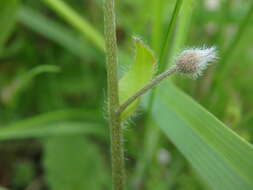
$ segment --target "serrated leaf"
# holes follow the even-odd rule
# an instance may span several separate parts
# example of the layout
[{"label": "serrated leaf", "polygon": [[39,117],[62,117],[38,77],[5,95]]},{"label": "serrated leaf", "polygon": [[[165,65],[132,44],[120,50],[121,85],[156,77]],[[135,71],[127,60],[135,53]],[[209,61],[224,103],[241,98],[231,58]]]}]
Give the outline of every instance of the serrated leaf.
[{"label": "serrated leaf", "polygon": [[176,146],[182,153],[205,182],[207,184],[214,190],[228,189],[231,190],[237,190],[241,189],[246,190],[253,190],[253,166],[252,162],[253,158],[253,146],[239,136],[217,119],[205,109],[185,94],[170,84],[171,85],[165,84],[160,87],[159,86],[157,96],[152,113],[154,119],[165,134]]},{"label": "serrated leaf", "polygon": [[57,137],[45,139],[44,146],[44,166],[46,177],[46,179],[51,190],[85,190],[83,189],[95,190],[102,189],[103,185],[108,181],[108,176],[103,164],[100,153],[95,145],[86,140],[83,136],[79,135],[63,137]]},{"label": "serrated leaf", "polygon": [[[136,56],[133,64],[129,71],[123,76],[119,83],[119,95],[120,103],[122,103],[128,99],[132,95],[137,91],[143,87],[152,79],[155,73],[156,63],[156,59],[151,50],[151,49],[144,44],[143,41],[137,38],[134,38],[134,41],[136,49]],[[123,112],[121,116],[122,120],[124,120],[128,118],[136,109],[139,102],[139,99],[129,105],[127,109]]]}]

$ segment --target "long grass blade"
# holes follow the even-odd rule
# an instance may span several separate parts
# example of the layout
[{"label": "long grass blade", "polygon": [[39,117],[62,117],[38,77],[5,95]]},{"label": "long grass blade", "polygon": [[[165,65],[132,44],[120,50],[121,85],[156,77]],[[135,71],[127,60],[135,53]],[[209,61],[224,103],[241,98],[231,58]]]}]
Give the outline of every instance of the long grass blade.
[{"label": "long grass blade", "polygon": [[102,34],[99,33],[86,19],[77,14],[74,10],[61,0],[43,0],[49,7],[56,11],[57,15],[58,14],[62,17],[71,25],[83,34],[84,34],[84,36],[96,45],[99,49],[104,51],[105,47],[104,39],[103,38]]},{"label": "long grass blade", "polygon": [[253,189],[253,172],[252,174],[253,167],[252,163],[253,157],[253,146],[240,137],[215,118],[215,117],[189,97],[170,84],[163,84],[158,90],[158,97],[153,109],[152,114],[155,121],[167,136],[176,146],[182,153],[208,186],[215,190],[225,189],[236,190],[240,189],[249,190]]},{"label": "long grass blade", "polygon": [[25,6],[24,6],[19,10],[18,14],[18,18],[19,22],[23,24],[30,29],[41,35],[42,35],[48,39],[58,44],[70,52],[79,57],[85,59],[89,58],[89,56],[94,55],[91,57],[95,57],[94,52],[91,48],[86,45],[85,40],[82,39],[80,35],[76,34],[78,33],[72,30],[65,27],[65,26],[58,22],[52,19],[49,19],[39,12]]}]

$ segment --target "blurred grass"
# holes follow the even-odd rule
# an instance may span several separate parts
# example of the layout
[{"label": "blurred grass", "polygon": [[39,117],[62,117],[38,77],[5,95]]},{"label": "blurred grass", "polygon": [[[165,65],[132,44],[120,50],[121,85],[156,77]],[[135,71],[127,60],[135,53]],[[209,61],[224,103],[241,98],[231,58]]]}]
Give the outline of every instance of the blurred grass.
[{"label": "blurred grass", "polygon": [[58,22],[53,20],[54,19],[49,19],[42,14],[28,7],[23,7],[19,10],[18,14],[18,18],[20,22],[29,28],[55,42],[65,48],[70,52],[71,52],[77,56],[84,59],[88,57],[96,58],[96,56],[91,56],[95,53],[91,49],[91,48],[87,46],[85,42],[78,33],[72,31],[65,26]]},{"label": "blurred grass", "polygon": [[105,48],[104,41],[102,35],[95,29],[94,29],[92,25],[88,23],[85,18],[81,18],[75,11],[71,9],[68,5],[63,2],[65,1],[57,0],[43,0],[48,6],[56,11],[56,13],[63,17],[68,23],[82,32],[87,39],[91,40],[99,49],[104,50]]},{"label": "blurred grass", "polygon": [[[0,25],[1,29],[0,40],[0,52],[1,50],[2,51],[3,46],[6,41],[11,34],[12,30],[14,30],[14,26],[15,26],[17,12],[20,2],[19,0],[11,0],[7,2],[6,1],[2,1],[1,3],[0,12]],[[1,51],[0,53],[0,55],[1,55]]]},{"label": "blurred grass", "polygon": [[[9,104],[0,97],[0,139],[5,140],[0,148],[1,153],[0,172],[0,184],[13,190],[24,189],[36,186],[36,189],[42,189],[49,184],[44,179],[50,171],[41,169],[45,145],[44,138],[49,136],[53,139],[56,135],[77,134],[90,132],[82,137],[95,149],[99,149],[99,155],[104,173],[109,173],[109,152],[105,137],[106,126],[101,119],[106,116],[103,110],[105,106],[105,71],[104,66],[102,28],[103,23],[102,10],[102,2],[98,0],[66,0],[62,1],[50,0],[38,1],[30,0],[22,1],[22,6],[15,0],[2,1],[0,8],[7,11],[0,11],[0,47],[2,46],[0,61],[0,94],[11,88],[16,80],[27,85],[24,89],[17,93],[17,98],[10,98]],[[221,54],[217,64],[208,70],[203,77],[196,81],[190,81],[181,76],[172,79],[181,88],[197,100],[239,135],[249,141],[253,143],[253,116],[252,81],[253,40],[252,33],[253,29],[252,6],[252,1],[235,1],[223,0],[216,6],[215,1],[203,0],[192,1],[193,5],[188,6],[183,3],[176,22],[174,33],[170,32],[170,40],[166,41],[165,36],[176,1],[172,0],[167,1],[163,0],[148,2],[127,0],[117,3],[118,25],[117,31],[121,57],[122,73],[129,64],[129,55],[133,55],[129,39],[134,33],[142,36],[145,41],[153,47],[157,56],[163,43],[168,43],[169,48],[164,52],[169,54],[169,63],[183,46],[217,45]],[[157,123],[152,124],[148,118],[141,114],[126,128],[126,149],[128,157],[127,164],[132,187],[137,187],[141,189],[162,189],[188,190],[209,189],[201,181],[174,145],[162,134],[157,136],[153,128]],[[13,169],[13,163],[18,163],[22,160],[31,163],[29,167],[36,175],[32,176],[30,180],[23,183],[21,179],[14,181],[12,176],[18,176],[18,170]],[[26,83],[24,77],[35,68],[45,65],[60,68],[59,73],[42,73],[31,78],[30,82]],[[71,140],[66,136],[66,142],[63,138],[61,143],[56,143],[54,150],[64,150],[65,143]],[[147,167],[147,170],[137,169],[137,175],[142,176],[138,182],[133,175],[136,167],[140,168]],[[89,120],[98,121],[98,125],[89,124]],[[150,129],[151,136],[147,139],[146,132]],[[166,157],[164,163],[160,160],[161,155]],[[36,148],[27,147],[26,143],[32,144]],[[59,124],[46,124],[50,120]],[[76,151],[85,147],[75,147]],[[18,147],[15,139],[24,139],[18,141]],[[106,184],[103,189],[110,189]],[[8,97],[12,97],[15,93],[11,93]],[[47,153],[53,155],[54,151]],[[166,149],[165,153],[160,149]]]}]

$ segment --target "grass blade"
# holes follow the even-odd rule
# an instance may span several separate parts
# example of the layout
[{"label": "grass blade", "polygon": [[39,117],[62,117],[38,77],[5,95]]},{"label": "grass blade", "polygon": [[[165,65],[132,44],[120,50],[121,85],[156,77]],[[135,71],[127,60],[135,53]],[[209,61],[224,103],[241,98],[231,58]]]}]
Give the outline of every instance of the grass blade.
[{"label": "grass blade", "polygon": [[165,1],[163,0],[152,0],[151,2],[153,14],[152,27],[152,49],[157,53],[160,51],[161,47],[161,35],[163,31],[161,30],[163,29],[162,25],[164,10]]},{"label": "grass blade", "polygon": [[[48,134],[53,135],[58,132],[64,134],[68,131],[73,134],[79,131],[85,132],[86,130],[88,131],[91,129],[85,129],[85,127],[81,128],[80,123],[73,123],[76,127],[70,128],[65,124],[61,126],[58,122],[73,120],[73,119],[84,120],[89,123],[95,123],[90,126],[97,126],[101,125],[102,119],[97,116],[96,112],[77,109],[66,109],[64,110],[54,111],[46,113],[41,114],[30,118],[15,122],[4,127],[0,128],[0,140],[6,140],[26,138],[36,138]],[[51,129],[50,127],[55,125],[59,126],[54,128],[56,129]],[[96,128],[94,131],[98,130]]]},{"label": "grass blade", "polygon": [[[18,14],[18,18],[19,22],[20,22],[32,30],[38,33],[55,42],[75,55],[86,60],[89,56],[94,54],[94,50],[93,52],[92,49],[85,45],[84,40],[80,39],[80,36],[75,32],[67,28],[63,25],[51,19],[47,18],[37,11],[34,10],[28,7],[23,6],[19,11]],[[91,57],[96,57],[95,55]]]},{"label": "grass blade", "polygon": [[36,76],[41,74],[44,73],[54,73],[59,71],[59,67],[58,67],[54,65],[48,65],[45,64],[37,66],[36,67],[28,71],[26,71],[16,76],[13,80],[7,87],[3,88],[1,94],[0,92],[0,96],[2,99],[3,103],[7,104],[11,104],[14,105],[19,96],[20,92],[22,92],[32,81]]},{"label": "grass blade", "polygon": [[215,79],[215,83],[214,88],[218,88],[219,84],[222,84],[222,82],[229,72],[229,69],[234,65],[230,64],[235,62],[228,63],[230,62],[229,61],[233,55],[235,51],[237,46],[245,32],[247,28],[251,23],[251,22],[253,15],[253,4],[252,2],[248,12],[245,16],[238,29],[238,30],[233,39],[226,50],[221,57],[221,59],[219,65],[219,72],[217,72],[217,78]]},{"label": "grass blade", "polygon": [[235,190],[241,189],[248,190],[253,189],[253,172],[252,174],[253,167],[252,163],[253,157],[253,147],[251,145],[228,128],[202,107],[189,97],[170,84],[170,86],[163,84],[158,90],[158,95],[152,111],[153,118],[170,140],[174,143],[206,183],[214,190],[226,189]]},{"label": "grass blade", "polygon": [[177,0],[175,7],[173,11],[171,19],[169,24],[168,27],[165,38],[164,43],[162,47],[159,59],[159,72],[162,72],[166,67],[166,60],[168,52],[169,46],[169,44],[172,40],[173,32],[175,28],[176,19],[177,19],[179,13],[183,0]]},{"label": "grass blade", "polygon": [[0,141],[13,140],[19,140],[24,139],[37,138],[35,139],[53,136],[67,136],[81,134],[90,134],[102,137],[105,137],[107,134],[106,128],[105,128],[98,124],[93,123],[81,122],[73,122],[67,121],[65,122],[55,122],[50,124],[38,125],[30,127],[22,128],[16,129],[18,128],[9,127],[3,130],[0,130]]},{"label": "grass blade", "polygon": [[61,16],[71,25],[83,34],[84,34],[84,36],[95,44],[99,49],[104,51],[105,47],[105,45],[103,37],[85,18],[83,18],[79,15],[70,7],[61,0],[43,0],[47,5],[53,9]]},{"label": "grass blade", "polygon": [[[148,121],[146,125],[146,130],[144,138],[144,142],[145,142],[143,150],[144,151],[139,154],[139,157],[134,175],[133,176],[137,179],[135,180],[141,181],[144,175],[147,168],[151,162],[153,158],[155,150],[158,146],[159,139],[161,131],[158,129],[152,127],[150,123],[153,123],[151,118],[147,118]],[[170,57],[173,57],[181,46],[183,46],[184,43],[187,35],[186,29],[189,25],[189,22],[191,18],[193,9],[194,8],[193,4],[193,0],[187,0],[189,1],[185,1],[181,4],[178,4],[181,3],[182,2],[176,2],[178,3],[175,7],[176,7],[173,13],[174,17],[173,16],[174,20],[178,17],[177,32],[174,36],[174,41],[171,48],[169,49],[171,50]],[[147,109],[150,110],[152,109],[152,105],[155,97],[156,91],[156,89],[154,89],[150,96],[149,105]],[[168,28],[171,34],[167,35],[167,40],[171,40],[171,36],[170,38],[169,35],[172,35],[172,31],[174,31],[174,29],[170,28]],[[177,6],[182,6],[181,10],[182,11],[176,10],[180,8]],[[180,12],[175,12],[175,10],[179,11]],[[171,22],[175,22],[175,21],[171,21]],[[162,63],[161,61],[160,64]]]},{"label": "grass blade", "polygon": [[5,0],[0,2],[0,26],[1,30],[0,37],[0,49],[1,51],[2,47],[8,38],[14,26],[16,21],[16,17],[17,11],[19,7],[19,0],[9,0],[7,1]]}]

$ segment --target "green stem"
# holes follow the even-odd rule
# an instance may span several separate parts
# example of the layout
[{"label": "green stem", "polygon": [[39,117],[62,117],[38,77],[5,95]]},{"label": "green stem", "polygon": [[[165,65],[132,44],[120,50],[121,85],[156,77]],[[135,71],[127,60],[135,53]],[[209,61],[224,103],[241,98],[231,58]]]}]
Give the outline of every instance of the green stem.
[{"label": "green stem", "polygon": [[139,90],[129,98],[123,103],[119,107],[117,111],[118,114],[120,114],[132,103],[138,98],[146,93],[146,92],[154,87],[163,80],[167,77],[171,75],[177,71],[179,69],[175,66],[172,66],[171,68],[161,74],[157,76],[142,88]]},{"label": "green stem", "polygon": [[109,123],[111,131],[111,150],[112,168],[113,190],[123,190],[125,183],[124,161],[123,142],[123,134],[119,116],[116,112],[119,106],[118,80],[117,75],[117,50],[116,29],[116,25],[114,7],[114,0],[105,0],[104,11],[104,21],[105,33],[106,55],[107,69],[108,101]]}]

